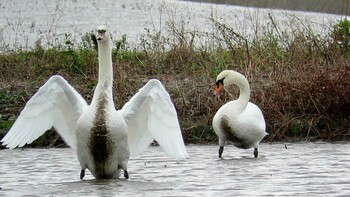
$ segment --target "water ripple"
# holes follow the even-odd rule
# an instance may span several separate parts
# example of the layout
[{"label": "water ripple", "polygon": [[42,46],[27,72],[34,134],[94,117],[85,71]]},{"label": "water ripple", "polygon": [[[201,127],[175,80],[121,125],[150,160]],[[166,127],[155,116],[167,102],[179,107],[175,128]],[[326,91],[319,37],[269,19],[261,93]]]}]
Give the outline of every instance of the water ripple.
[{"label": "water ripple", "polygon": [[21,196],[25,195],[38,196],[110,196],[114,195],[149,196],[306,196],[346,196],[350,194],[350,159],[349,155],[350,143],[289,143],[286,150],[285,144],[277,143],[275,144],[262,144],[260,148],[260,155],[258,159],[253,158],[252,150],[241,150],[228,145],[225,149],[222,159],[218,159],[217,146],[202,146],[192,145],[187,147],[191,157],[185,161],[177,162],[167,157],[159,147],[152,147],[140,156],[133,158],[129,161],[129,169],[130,179],[96,180],[87,170],[85,180],[79,180],[80,167],[74,151],[70,149],[31,149],[1,150],[0,155],[2,159],[0,165],[0,196]]}]

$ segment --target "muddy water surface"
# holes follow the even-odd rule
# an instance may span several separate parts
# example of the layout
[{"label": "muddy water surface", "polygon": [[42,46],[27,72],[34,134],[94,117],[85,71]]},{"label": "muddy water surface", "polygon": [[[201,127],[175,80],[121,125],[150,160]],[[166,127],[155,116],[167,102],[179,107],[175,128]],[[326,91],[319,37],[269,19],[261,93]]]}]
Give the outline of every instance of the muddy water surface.
[{"label": "muddy water surface", "polygon": [[20,196],[24,195],[43,196],[108,196],[119,195],[124,196],[128,195],[135,196],[274,196],[305,196],[333,196],[350,195],[350,143],[309,143],[271,144],[263,143],[260,148],[260,156],[257,160],[253,158],[252,150],[240,150],[230,146],[226,147],[223,160],[217,158],[217,146],[201,146],[193,145],[187,146],[190,155],[189,159],[178,163],[164,155],[159,147],[151,147],[141,155],[129,161],[129,169],[130,179],[96,180],[88,171],[83,181],[79,180],[80,168],[75,153],[72,149],[32,149],[0,150],[0,196]]}]

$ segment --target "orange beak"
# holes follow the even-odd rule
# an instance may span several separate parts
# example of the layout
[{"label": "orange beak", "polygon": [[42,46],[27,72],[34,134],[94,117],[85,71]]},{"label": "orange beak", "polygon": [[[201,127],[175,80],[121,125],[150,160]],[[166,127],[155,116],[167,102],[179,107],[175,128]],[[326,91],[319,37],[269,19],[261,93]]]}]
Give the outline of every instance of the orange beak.
[{"label": "orange beak", "polygon": [[218,83],[218,86],[217,84],[214,92],[214,95],[217,95],[222,88],[223,87],[222,83]]}]

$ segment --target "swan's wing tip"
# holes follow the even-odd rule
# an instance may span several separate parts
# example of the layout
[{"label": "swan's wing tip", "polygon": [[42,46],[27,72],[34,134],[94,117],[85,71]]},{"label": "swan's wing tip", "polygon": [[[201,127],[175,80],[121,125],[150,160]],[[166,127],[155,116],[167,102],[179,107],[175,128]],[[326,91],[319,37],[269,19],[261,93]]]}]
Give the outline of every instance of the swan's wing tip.
[{"label": "swan's wing tip", "polygon": [[13,149],[17,148],[18,147],[19,148],[24,146],[20,146],[16,145],[15,146],[5,145],[5,147],[12,150]]},{"label": "swan's wing tip", "polygon": [[0,146],[10,149],[14,149],[18,147],[22,147],[18,145],[20,144],[11,144],[13,145],[9,144],[9,142],[1,140],[0,142],[2,143]]},{"label": "swan's wing tip", "polygon": [[151,79],[147,82],[150,83],[161,84],[160,80],[156,79]]},{"label": "swan's wing tip", "polygon": [[185,160],[189,158],[189,156],[186,150],[186,153],[182,155],[175,159],[178,161],[181,161]]}]

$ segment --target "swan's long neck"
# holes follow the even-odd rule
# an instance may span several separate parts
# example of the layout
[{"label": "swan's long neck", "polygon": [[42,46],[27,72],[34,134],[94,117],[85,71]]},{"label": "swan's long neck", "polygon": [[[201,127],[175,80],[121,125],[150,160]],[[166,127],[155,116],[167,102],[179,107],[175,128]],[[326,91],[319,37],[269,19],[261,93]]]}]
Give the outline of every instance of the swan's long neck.
[{"label": "swan's long neck", "polygon": [[111,42],[109,41],[103,43],[99,43],[98,48],[98,56],[99,68],[98,83],[95,90],[93,100],[100,99],[101,97],[102,96],[108,99],[112,99],[113,97],[112,93],[113,81],[113,75],[112,58],[111,53],[112,51]]},{"label": "swan's long neck", "polygon": [[239,88],[240,92],[239,99],[238,97],[237,102],[239,102],[241,107],[245,109],[249,101],[250,97],[250,88],[248,80],[242,75],[238,73],[234,73],[234,79],[235,77],[234,84],[236,84]]},{"label": "swan's long neck", "polygon": [[111,43],[109,42],[105,42],[107,43],[103,43],[99,44],[98,48],[99,72],[99,76],[98,80],[99,84],[108,85],[111,89],[113,82],[113,74],[111,50]]}]

